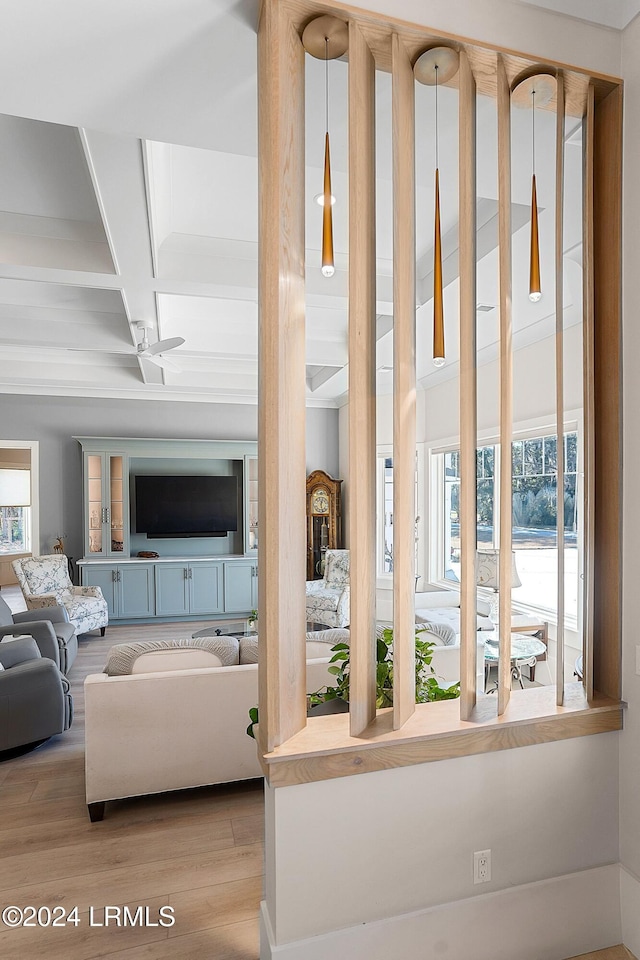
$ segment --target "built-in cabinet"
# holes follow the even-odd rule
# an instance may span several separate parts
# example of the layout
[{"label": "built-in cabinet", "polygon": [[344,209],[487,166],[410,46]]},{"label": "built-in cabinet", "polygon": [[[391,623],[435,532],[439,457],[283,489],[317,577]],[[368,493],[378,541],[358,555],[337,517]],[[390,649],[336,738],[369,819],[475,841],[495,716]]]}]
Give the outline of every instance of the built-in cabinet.
[{"label": "built-in cabinet", "polygon": [[145,564],[112,564],[92,563],[82,566],[82,581],[83,585],[100,587],[108,605],[110,619],[129,618],[146,618],[154,615],[155,609],[154,584],[155,580],[153,567]]},{"label": "built-in cabinet", "polygon": [[248,610],[257,609],[257,585],[258,581],[257,572],[257,563],[253,561],[224,562],[224,583],[225,613],[242,613]]},{"label": "built-in cabinet", "polygon": [[257,555],[258,539],[258,462],[256,456],[244,456],[244,481],[245,501],[244,507],[245,527],[245,540],[244,553],[250,555]]},{"label": "built-in cabinet", "polygon": [[[187,618],[247,615],[257,607],[258,485],[257,447],[254,442],[228,441],[194,441],[77,437],[83,452],[84,513],[84,558],[77,563],[83,585],[100,586],[107,601],[110,619]],[[175,539],[171,542],[148,542],[135,533],[130,520],[135,473],[162,470],[175,473],[194,471],[194,465],[204,461],[214,473],[217,467],[242,478],[239,505],[243,528],[223,540]],[[159,551],[159,557],[139,558],[140,549],[150,552]]]},{"label": "built-in cabinet", "polygon": [[120,452],[104,451],[84,454],[84,511],[85,555],[90,557],[128,555],[129,514],[128,465],[126,455]]},{"label": "built-in cabinet", "polygon": [[155,611],[157,616],[169,616],[223,613],[222,564],[218,562],[200,561],[196,563],[168,563],[158,564],[155,569]]},{"label": "built-in cabinet", "polygon": [[110,619],[140,619],[152,617],[181,618],[209,616],[247,615],[258,606],[256,559],[235,558],[221,561],[203,559],[174,561],[132,560],[119,564],[84,560],[79,562],[83,585],[100,586],[107,601]]}]

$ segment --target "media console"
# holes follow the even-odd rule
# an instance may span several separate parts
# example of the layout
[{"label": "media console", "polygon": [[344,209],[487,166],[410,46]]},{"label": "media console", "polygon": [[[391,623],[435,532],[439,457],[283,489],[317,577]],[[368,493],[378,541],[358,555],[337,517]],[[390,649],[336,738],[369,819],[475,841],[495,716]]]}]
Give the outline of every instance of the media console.
[{"label": "media console", "polygon": [[[82,585],[100,586],[108,603],[110,620],[183,619],[221,618],[245,616],[257,607],[257,546],[258,526],[257,503],[257,443],[248,441],[225,441],[76,437],[83,451],[84,529],[84,557],[77,562]],[[136,476],[235,476],[238,490],[238,529],[220,537],[149,537],[136,529],[135,506],[135,480]],[[140,559],[138,553],[152,550],[159,554],[158,558]]]}]

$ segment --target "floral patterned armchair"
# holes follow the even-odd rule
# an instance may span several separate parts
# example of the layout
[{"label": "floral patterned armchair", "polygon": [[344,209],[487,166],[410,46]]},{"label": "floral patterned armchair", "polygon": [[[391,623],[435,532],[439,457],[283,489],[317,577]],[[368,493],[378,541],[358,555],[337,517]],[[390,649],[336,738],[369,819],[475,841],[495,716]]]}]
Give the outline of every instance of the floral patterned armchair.
[{"label": "floral patterned armchair", "polygon": [[350,623],[349,550],[327,550],[325,556],[324,578],[306,582],[306,618],[309,623],[314,622],[337,628],[345,627]]},{"label": "floral patterned armchair", "polygon": [[72,584],[69,574],[67,557],[61,553],[36,557],[19,558],[11,562],[23,594],[28,609],[31,610],[58,605],[64,607],[77,635],[99,628],[103,637],[108,623],[108,610],[106,601],[100,588],[96,586],[77,587]]}]

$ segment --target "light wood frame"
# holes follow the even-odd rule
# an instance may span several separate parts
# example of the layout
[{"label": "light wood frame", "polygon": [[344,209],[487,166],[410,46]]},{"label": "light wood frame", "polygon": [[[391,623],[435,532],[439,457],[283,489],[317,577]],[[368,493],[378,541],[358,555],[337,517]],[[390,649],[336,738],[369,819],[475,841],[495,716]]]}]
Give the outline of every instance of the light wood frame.
[{"label": "light wood frame", "polygon": [[[620,271],[622,86],[620,80],[549,62],[542,65],[511,51],[495,49],[333,2],[318,4],[305,0],[263,0],[259,30],[260,150],[260,517],[261,674],[259,739],[267,774],[282,783],[366,771],[357,744],[379,745],[379,768],[613,729],[620,727],[620,476],[613,466],[620,463]],[[460,89],[460,194],[468,199],[460,218],[461,328],[469,335],[461,360],[465,409],[460,437],[469,462],[475,439],[475,364],[471,310],[475,295],[475,148],[472,119],[476,92],[497,98],[499,122],[501,309],[501,442],[509,444],[511,427],[510,229],[508,203],[509,95],[517,78],[544,69],[562,81],[547,108],[558,111],[557,134],[564,114],[586,118],[585,179],[585,330],[586,432],[591,459],[586,465],[587,537],[592,546],[586,570],[585,684],[553,692],[554,706],[547,704],[548,694],[510,696],[507,636],[503,636],[497,720],[510,735],[493,735],[487,697],[475,702],[475,636],[463,638],[461,720],[446,720],[454,706],[435,703],[416,709],[412,696],[413,599],[405,583],[394,586],[396,694],[390,730],[385,713],[373,717],[374,487],[375,384],[371,368],[375,273],[370,238],[364,238],[356,220],[374,223],[373,69],[390,70],[393,76],[395,231],[394,253],[395,353],[394,417],[395,525],[401,534],[393,562],[407,580],[413,569],[415,434],[415,343],[413,222],[413,91],[410,67],[422,50],[443,41],[457,45],[462,69],[447,83]],[[307,724],[304,715],[304,429],[300,412],[304,405],[304,67],[300,33],[312,17],[330,12],[350,23],[350,148],[350,208],[351,230],[364,241],[350,245],[350,448],[355,512],[350,522],[354,677],[350,718],[320,718]],[[462,621],[470,630],[475,594],[468,558],[463,564]],[[510,625],[510,564],[501,571],[501,619]],[[471,473],[467,465],[464,527],[467,544],[476,537],[468,513],[473,500]],[[556,345],[558,423],[562,407],[562,336],[558,319]],[[332,762],[311,759],[343,752],[352,756],[343,773],[328,772]],[[502,551],[510,550],[510,511],[504,506]],[[558,147],[555,176],[562,185],[562,161]],[[555,256],[561,259],[561,209]],[[454,737],[454,752],[434,745]],[[432,746],[427,751],[416,745],[426,738]],[[562,307],[561,290],[555,294],[557,310]]]}]

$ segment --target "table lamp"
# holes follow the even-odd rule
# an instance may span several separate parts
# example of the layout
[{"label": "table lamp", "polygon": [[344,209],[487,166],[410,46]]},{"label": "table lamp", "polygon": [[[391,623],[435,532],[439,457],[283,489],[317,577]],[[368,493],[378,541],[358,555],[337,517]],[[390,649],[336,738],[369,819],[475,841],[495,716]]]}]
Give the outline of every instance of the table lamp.
[{"label": "table lamp", "polygon": [[[495,549],[478,550],[476,556],[476,585],[494,590],[491,598],[489,616],[492,622],[497,625],[499,620],[499,550]],[[512,589],[521,586],[521,581],[518,574],[515,557],[515,551],[511,551],[512,558],[511,581]]]}]

